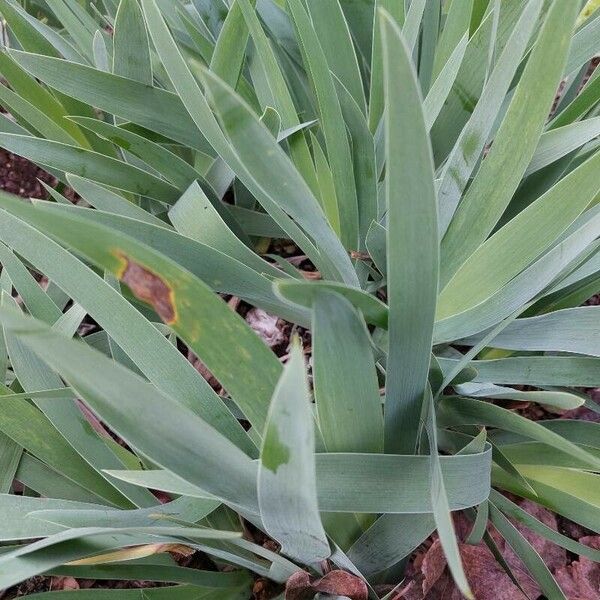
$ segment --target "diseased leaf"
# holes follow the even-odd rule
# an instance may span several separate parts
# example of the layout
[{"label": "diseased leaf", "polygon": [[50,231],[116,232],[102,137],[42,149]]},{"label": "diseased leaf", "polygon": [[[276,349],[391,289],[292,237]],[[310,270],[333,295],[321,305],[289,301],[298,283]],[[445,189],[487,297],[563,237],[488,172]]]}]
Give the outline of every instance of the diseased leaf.
[{"label": "diseased leaf", "polygon": [[497,115],[515,74],[520,60],[526,48],[542,6],[541,0],[530,0],[518,20],[504,49],[498,58],[471,116],[459,136],[442,171],[440,184],[438,188],[440,213],[439,226],[440,237],[445,234],[477,163],[485,146]]},{"label": "diseased leaf", "polygon": [[314,564],[328,558],[331,552],[318,512],[316,476],[314,453],[313,419],[310,407],[310,398],[301,349],[297,343],[293,346],[291,358],[275,390],[265,428],[258,474],[258,499],[262,520],[268,533],[281,544],[283,554],[307,564]]},{"label": "diseased leaf", "polygon": [[[345,453],[317,453],[315,457],[317,473],[317,490],[320,510],[326,512],[357,513],[379,513],[423,515],[431,516],[429,458],[424,455],[396,455]],[[489,469],[491,458],[491,448],[486,447],[482,452],[468,455],[440,456],[440,462],[445,481],[451,511],[481,504],[489,494]],[[192,487],[166,471],[157,473],[133,471],[111,472],[113,476],[138,485],[159,485],[167,491],[197,498],[206,498],[208,493],[197,486]]]},{"label": "diseased leaf", "polygon": [[[253,446],[239,425],[205,381],[166,338],[116,291],[72,255],[46,236],[21,220],[4,211],[0,224],[0,238],[56,281],[104,327],[111,336],[134,360],[138,366],[158,388],[205,417],[210,423],[224,431],[243,448],[252,453]],[[31,216],[36,215],[36,209],[17,200],[10,199],[8,204],[3,201],[3,208],[9,207],[22,215],[26,212]],[[50,220],[40,212],[38,216],[47,224]],[[77,228],[86,238],[85,228]],[[138,339],[146,340],[146,344],[136,343]],[[63,219],[58,217],[58,222],[63,224]],[[0,201],[7,200],[5,195]]]},{"label": "diseased leaf", "polygon": [[[24,196],[46,192],[48,200],[0,196],[0,544],[0,588],[30,577],[53,577],[49,597],[242,600],[252,597],[411,600],[474,598],[596,598],[598,542],[584,528],[600,533],[600,409],[585,388],[600,386],[600,346],[595,294],[600,291],[599,74],[596,65],[600,16],[591,3],[560,0],[196,0],[0,0],[4,51],[0,53],[0,144],[4,153],[1,185]],[[215,571],[179,566],[177,554],[207,556]],[[136,590],[100,589],[108,579],[157,582]]]},{"label": "diseased leaf", "polygon": [[[21,205],[21,214],[28,214],[28,218],[42,217],[46,231],[52,228],[52,233],[125,283],[137,299],[150,305],[163,321],[186,340],[194,351],[236,399],[249,420],[262,430],[266,416],[268,398],[275,386],[281,367],[275,356],[249,328],[238,315],[231,312],[225,303],[194,275],[162,254],[126,235],[109,230],[103,225],[89,223],[83,228],[65,226],[68,221],[79,219],[76,215],[58,215]],[[203,297],[202,325],[190,299],[184,299],[188,295],[196,301]],[[240,354],[235,359],[231,354],[231,348],[240,347]],[[228,410],[221,406],[219,412],[227,419]],[[225,343],[225,335],[230,335],[230,343]],[[257,370],[259,363],[262,373],[259,377]],[[215,337],[209,344],[206,336]],[[89,235],[95,229],[98,235]],[[261,354],[264,360],[256,362]],[[16,204],[12,209],[19,212]]]}]

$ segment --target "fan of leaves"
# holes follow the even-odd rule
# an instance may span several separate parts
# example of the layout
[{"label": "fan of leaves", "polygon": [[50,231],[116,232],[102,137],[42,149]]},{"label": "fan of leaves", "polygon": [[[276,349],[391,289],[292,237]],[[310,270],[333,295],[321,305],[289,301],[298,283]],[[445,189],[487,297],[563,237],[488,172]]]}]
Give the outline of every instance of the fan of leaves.
[{"label": "fan of leaves", "polygon": [[[600,412],[580,388],[600,386],[600,321],[597,306],[579,306],[600,289],[599,75],[590,69],[600,45],[600,13],[578,1],[422,0],[104,0],[96,2],[0,0],[6,44],[0,55],[0,102],[11,116],[0,115],[0,146],[47,169],[60,183],[47,201],[28,202],[0,194],[0,373],[0,551],[0,588],[39,574],[176,583],[144,592],[148,598],[241,600],[249,597],[253,574],[287,586],[289,599],[321,594],[356,598],[397,597],[407,558],[433,531],[459,592],[470,598],[476,586],[467,553],[482,541],[511,585],[558,600],[567,597],[525,532],[529,530],[593,562],[600,551],[563,535],[499,492],[512,492],[598,533],[600,518],[600,426],[573,419],[532,420],[510,408],[513,401],[565,411],[582,406]],[[221,296],[231,296],[312,332],[311,380],[297,341],[285,365]],[[214,572],[185,568],[169,552],[183,547],[203,552],[213,560]],[[301,257],[291,261],[268,252],[273,239],[290,240]],[[185,357],[194,354],[224,390],[220,396]],[[451,512],[464,511],[470,530],[457,541]],[[497,550],[508,545],[520,560],[518,569]],[[517,572],[522,566],[537,583],[527,588]],[[67,185],[84,200],[75,206],[65,197]],[[279,543],[260,545],[250,528]],[[98,326],[86,336],[80,326],[85,318]]]}]

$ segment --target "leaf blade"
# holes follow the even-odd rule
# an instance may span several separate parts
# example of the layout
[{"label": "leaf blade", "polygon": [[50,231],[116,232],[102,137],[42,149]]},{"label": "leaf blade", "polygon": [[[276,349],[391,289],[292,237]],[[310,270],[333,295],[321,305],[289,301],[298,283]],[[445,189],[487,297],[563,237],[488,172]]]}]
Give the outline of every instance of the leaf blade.
[{"label": "leaf blade", "polygon": [[386,191],[388,210],[387,244],[388,248],[389,348],[387,368],[385,425],[386,449],[404,453],[414,453],[422,402],[429,366],[438,281],[439,253],[437,230],[437,200],[434,185],[433,159],[422,107],[419,84],[400,30],[389,15],[382,15],[381,21],[387,105],[386,128],[386,150],[387,162]]},{"label": "leaf blade", "polygon": [[274,393],[265,430],[258,473],[258,498],[261,516],[267,532],[282,544],[282,553],[308,564],[317,563],[328,558],[331,552],[320,518],[317,500],[314,449],[313,417],[310,408],[310,399],[303,358],[299,345],[294,346],[290,361],[286,367]]}]

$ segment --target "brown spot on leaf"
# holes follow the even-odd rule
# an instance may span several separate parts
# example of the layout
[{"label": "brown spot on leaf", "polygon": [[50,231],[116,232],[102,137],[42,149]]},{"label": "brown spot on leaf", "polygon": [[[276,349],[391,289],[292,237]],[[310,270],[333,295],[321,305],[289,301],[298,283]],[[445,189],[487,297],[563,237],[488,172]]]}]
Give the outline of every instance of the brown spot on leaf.
[{"label": "brown spot on leaf", "polygon": [[318,593],[329,594],[335,596],[343,596],[353,600],[367,600],[368,596],[368,589],[364,581],[358,577],[342,570],[333,570],[321,578],[312,581],[310,575],[304,571],[299,571],[293,574],[287,581],[285,595],[286,600],[311,600]]},{"label": "brown spot on leaf", "polygon": [[124,263],[118,275],[119,279],[129,287],[136,298],[151,305],[163,321],[167,324],[173,324],[176,320],[176,312],[174,304],[173,289],[159,276],[140,264],[119,253],[118,257]]}]

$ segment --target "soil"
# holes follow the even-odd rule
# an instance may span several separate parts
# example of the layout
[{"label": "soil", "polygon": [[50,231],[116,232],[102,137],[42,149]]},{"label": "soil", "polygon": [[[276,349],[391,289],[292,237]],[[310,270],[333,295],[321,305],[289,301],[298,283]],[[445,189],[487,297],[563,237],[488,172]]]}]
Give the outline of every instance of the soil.
[{"label": "soil", "polygon": [[16,598],[20,598],[39,593],[53,591],[68,591],[84,589],[136,589],[156,587],[164,587],[164,584],[156,584],[151,582],[135,581],[103,581],[80,579],[75,579],[71,577],[55,577],[37,576],[3,592],[0,592],[0,600],[11,600]]},{"label": "soil", "polygon": [[52,186],[56,185],[55,178],[27,160],[4,150],[0,148],[0,189],[27,198],[46,198],[48,194],[40,182],[40,180]]}]

